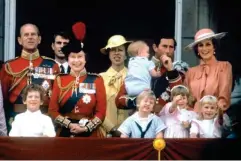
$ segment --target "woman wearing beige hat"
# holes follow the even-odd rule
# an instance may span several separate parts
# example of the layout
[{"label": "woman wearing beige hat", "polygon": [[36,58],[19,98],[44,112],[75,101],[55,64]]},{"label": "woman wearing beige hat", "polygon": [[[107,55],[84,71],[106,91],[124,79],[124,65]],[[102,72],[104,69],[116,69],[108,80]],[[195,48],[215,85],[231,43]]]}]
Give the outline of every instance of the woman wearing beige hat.
[{"label": "woman wearing beige hat", "polygon": [[200,65],[190,68],[186,74],[185,83],[190,89],[196,101],[194,108],[195,111],[199,111],[198,103],[201,98],[206,95],[212,95],[218,97],[218,106],[222,111],[226,111],[229,108],[232,84],[232,67],[230,63],[226,61],[217,61],[215,56],[217,48],[217,39],[221,39],[227,33],[220,33],[216,34],[210,29],[205,28],[198,31],[195,36],[195,41],[186,47],[188,49],[193,49],[196,55],[200,60]]},{"label": "woman wearing beige hat", "polygon": [[101,127],[101,130],[106,137],[108,133],[109,134],[113,136],[114,136],[118,135],[118,131],[116,131],[118,127],[128,116],[128,110],[117,109],[115,102],[115,100],[116,96],[120,89],[121,85],[122,85],[127,73],[127,69],[124,64],[124,62],[126,59],[126,50],[127,44],[131,41],[127,41],[122,35],[115,35],[110,37],[105,47],[100,49],[101,53],[104,54],[108,54],[111,62],[111,65],[107,71],[100,74],[104,80],[104,84],[106,89],[107,106],[106,115],[105,119]]}]

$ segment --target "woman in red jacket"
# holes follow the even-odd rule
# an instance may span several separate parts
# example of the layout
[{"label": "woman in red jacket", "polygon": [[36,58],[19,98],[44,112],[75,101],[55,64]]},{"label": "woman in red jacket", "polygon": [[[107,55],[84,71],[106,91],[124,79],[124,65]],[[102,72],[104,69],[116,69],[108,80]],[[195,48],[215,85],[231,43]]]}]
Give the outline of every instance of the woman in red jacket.
[{"label": "woman in red jacket", "polygon": [[102,137],[100,131],[99,133],[98,126],[101,124],[105,117],[106,109],[106,100],[105,89],[103,79],[99,76],[95,74],[88,74],[85,68],[86,60],[86,56],[83,50],[79,41],[71,41],[68,45],[63,48],[63,52],[67,55],[69,65],[71,68],[70,74],[62,74],[57,77],[54,83],[53,89],[53,93],[50,101],[49,108],[49,113],[56,123],[62,126],[60,131],[59,136],[64,137],[70,137],[77,136],[84,137],[93,136],[98,137]]}]

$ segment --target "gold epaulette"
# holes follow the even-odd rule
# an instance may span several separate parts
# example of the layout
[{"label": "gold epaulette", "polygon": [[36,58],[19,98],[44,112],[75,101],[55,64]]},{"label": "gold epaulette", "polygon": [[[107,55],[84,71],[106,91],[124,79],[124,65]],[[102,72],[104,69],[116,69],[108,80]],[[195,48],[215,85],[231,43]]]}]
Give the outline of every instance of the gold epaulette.
[{"label": "gold epaulette", "polygon": [[71,88],[72,90],[72,86],[73,86],[75,82],[73,81],[72,81],[67,85],[64,87],[61,85],[61,79],[59,74],[56,78],[57,80],[57,84],[60,90],[60,96],[58,101],[59,101],[60,103],[63,98],[67,93]]},{"label": "gold epaulette", "polygon": [[8,61],[6,64],[5,62],[5,70],[7,74],[8,72],[8,74],[13,76],[14,77],[24,77],[26,73],[27,75],[28,72],[28,67],[24,68],[23,70],[18,72],[14,72],[13,73],[12,68],[9,63]]},{"label": "gold epaulette", "polygon": [[59,73],[55,75],[57,76],[55,77],[60,76],[67,76],[69,74],[65,73]]},{"label": "gold epaulette", "polygon": [[15,57],[15,58],[7,60],[8,61],[4,62],[5,64],[15,60],[19,58],[20,57]]},{"label": "gold epaulette", "polygon": [[101,75],[97,73],[91,73],[87,72],[88,75],[94,75],[100,77],[101,77]]},{"label": "gold epaulette", "polygon": [[[27,67],[22,70],[23,71],[17,72],[13,72],[11,67],[8,62],[7,64],[6,62],[5,69],[6,73],[12,76],[13,78],[13,82],[10,89],[8,90],[10,91],[16,87],[29,72],[29,68]],[[15,79],[18,78],[20,79]]]},{"label": "gold epaulette", "polygon": [[44,56],[40,56],[44,59],[51,60],[55,62],[55,60],[49,57]]},{"label": "gold epaulette", "polygon": [[61,90],[65,90],[72,86],[74,82],[75,81],[72,81],[67,85],[64,87],[62,86],[61,81],[60,75],[59,74],[56,78],[57,80],[57,84],[60,89]]}]

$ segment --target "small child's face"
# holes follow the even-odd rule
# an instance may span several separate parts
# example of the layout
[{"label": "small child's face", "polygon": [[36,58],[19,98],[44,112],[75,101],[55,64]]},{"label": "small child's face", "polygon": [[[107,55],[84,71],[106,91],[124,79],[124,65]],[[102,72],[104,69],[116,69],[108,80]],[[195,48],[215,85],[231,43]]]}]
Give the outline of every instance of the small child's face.
[{"label": "small child's face", "polygon": [[210,120],[208,119],[212,119],[216,116],[218,109],[217,104],[205,103],[207,104],[203,104],[201,108],[201,114],[203,115],[203,119]]},{"label": "small child's face", "polygon": [[140,102],[139,107],[139,111],[142,112],[151,113],[153,110],[153,108],[155,104],[155,100],[152,98],[144,97],[146,98],[143,98]]},{"label": "small child's face", "polygon": [[28,110],[32,112],[34,112],[38,110],[39,110],[40,106],[42,103],[40,96],[40,93],[37,91],[31,91],[29,92],[28,93],[26,99],[26,101],[24,101],[24,104],[26,104]]},{"label": "small child's face", "polygon": [[176,104],[181,108],[187,108],[188,101],[187,96],[177,95],[178,96],[174,96],[173,99],[177,99]]}]

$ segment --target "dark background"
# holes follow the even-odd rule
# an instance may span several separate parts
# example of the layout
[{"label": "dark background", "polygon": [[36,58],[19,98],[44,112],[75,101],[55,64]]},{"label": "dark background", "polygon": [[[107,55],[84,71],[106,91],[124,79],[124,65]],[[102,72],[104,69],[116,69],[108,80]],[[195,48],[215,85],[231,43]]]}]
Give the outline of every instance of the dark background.
[{"label": "dark background", "polygon": [[222,40],[221,43],[221,56],[218,58],[221,60],[227,60],[232,64],[233,70],[234,79],[241,77],[241,27],[240,23],[241,19],[241,4],[239,0],[217,0],[213,1],[211,0],[210,1],[213,5],[212,9],[213,8],[215,15],[215,19],[217,23],[218,31],[221,32],[228,32],[228,33],[227,37]]},{"label": "dark background", "polygon": [[[99,51],[100,48],[105,46],[109,37],[115,34],[123,34],[127,39],[152,38],[156,35],[160,35],[162,34],[174,36],[175,10],[175,0],[123,0],[119,1],[113,0],[70,0],[66,1],[54,0],[17,0],[17,16],[16,29],[18,34],[20,25],[28,22],[36,24],[40,29],[42,40],[40,47],[41,54],[46,56],[53,57],[52,51],[50,47],[53,33],[60,30],[70,30],[71,27],[75,22],[80,21],[85,22],[87,27],[87,33],[85,41],[85,50],[88,54],[89,58],[87,64],[87,70],[91,72],[101,72],[106,70],[110,64],[108,56],[102,55]],[[240,24],[241,6],[239,0],[209,0],[211,11],[217,24],[217,29],[219,33],[225,31],[229,33],[221,42],[221,52],[218,56],[219,60],[229,60],[233,66],[233,71],[234,75],[241,75],[241,55],[240,48],[241,44],[240,39],[241,37],[240,32],[241,28]],[[21,52],[19,46],[17,45],[17,53]]]},{"label": "dark background", "polygon": [[[19,33],[19,29],[22,24],[29,22],[36,24],[39,28],[42,36],[42,42],[40,46],[41,55],[53,57],[53,54],[51,48],[51,42],[53,33],[59,30],[70,30],[71,27],[75,22],[80,21],[85,22],[87,29],[86,39],[84,40],[85,46],[85,50],[88,54],[89,58],[87,64],[87,70],[91,72],[103,72],[108,68],[110,64],[108,56],[100,54],[99,49],[105,46],[109,37],[116,34],[123,34],[127,39],[152,38],[155,34],[159,35],[163,33],[174,36],[175,8],[175,0],[148,0],[144,1],[138,0],[123,0],[119,1],[113,0],[105,1],[107,0],[80,0],[76,1],[72,0],[65,1],[53,0],[17,0],[17,20],[16,27],[17,33]],[[19,46],[15,49],[19,52]]]}]

